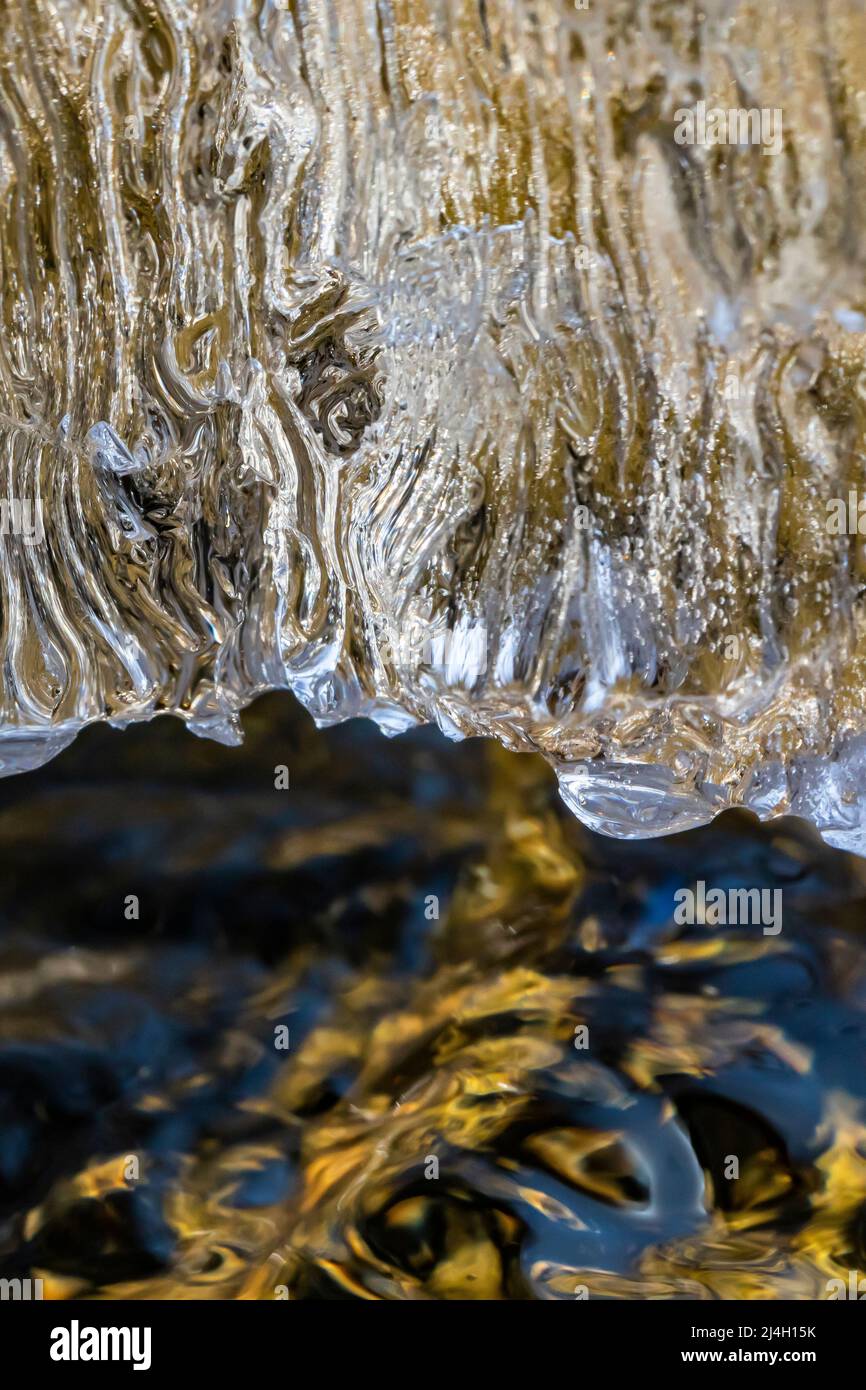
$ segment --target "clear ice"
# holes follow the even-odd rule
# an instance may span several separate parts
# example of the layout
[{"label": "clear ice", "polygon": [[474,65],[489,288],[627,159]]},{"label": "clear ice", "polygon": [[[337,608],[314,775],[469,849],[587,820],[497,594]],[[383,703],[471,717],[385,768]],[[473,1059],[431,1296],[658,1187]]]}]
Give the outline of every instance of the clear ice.
[{"label": "clear ice", "polygon": [[[611,836],[644,837],[698,825],[729,805],[807,817],[831,843],[866,853],[866,551],[857,527],[866,402],[866,11],[855,0],[282,0],[7,0],[0,11],[0,425],[5,473],[0,561],[3,662],[0,755],[6,774],[40,765],[96,719],[122,725],[171,711],[198,734],[236,742],[241,710],[262,690],[290,687],[320,724],[365,714],[390,734],[433,720],[450,736],[482,735],[546,756],[575,815]],[[771,113],[773,142],[678,141],[678,126],[702,109]],[[834,498],[854,505],[855,526],[835,533],[826,521]]]}]

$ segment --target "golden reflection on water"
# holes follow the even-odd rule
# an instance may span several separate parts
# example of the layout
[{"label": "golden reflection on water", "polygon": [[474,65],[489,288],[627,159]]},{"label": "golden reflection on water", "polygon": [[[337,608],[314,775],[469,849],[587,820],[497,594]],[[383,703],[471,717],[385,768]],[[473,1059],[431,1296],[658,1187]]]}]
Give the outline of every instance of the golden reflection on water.
[{"label": "golden reflection on water", "polygon": [[[133,735],[114,790],[92,772],[90,743],[59,788],[50,768],[0,818],[4,861],[15,846],[26,861],[75,835],[103,854],[98,882],[109,897],[149,857],[164,873],[159,885],[142,887],[142,924],[95,926],[90,940],[42,941],[13,973],[10,946],[4,956],[3,1055],[27,1053],[51,1124],[56,1170],[33,1184],[25,1173],[5,1248],[45,1281],[45,1297],[471,1299],[610,1297],[826,1298],[827,1280],[864,1267],[864,958],[861,942],[863,866],[819,845],[794,822],[763,829],[737,815],[678,839],[626,844],[591,837],[562,810],[542,762],[470,744],[453,748],[429,735],[388,743],[366,726],[317,735],[284,697],[255,706],[246,751],[204,750],[164,722]],[[702,875],[707,881],[784,888],[784,931],[772,937],[753,927],[675,926],[672,894]],[[61,1114],[32,1055],[86,1087],[88,1068],[113,1066],[126,1047],[131,1060],[72,1115]],[[287,738],[294,739],[292,792],[274,793],[270,769]],[[185,875],[221,921],[205,929],[176,886]],[[113,840],[143,824],[162,837],[162,860],[145,843],[122,850]],[[146,1003],[147,1021],[117,1043],[115,1012],[133,1020]],[[274,1046],[279,1028],[288,1028],[288,1050]]]}]

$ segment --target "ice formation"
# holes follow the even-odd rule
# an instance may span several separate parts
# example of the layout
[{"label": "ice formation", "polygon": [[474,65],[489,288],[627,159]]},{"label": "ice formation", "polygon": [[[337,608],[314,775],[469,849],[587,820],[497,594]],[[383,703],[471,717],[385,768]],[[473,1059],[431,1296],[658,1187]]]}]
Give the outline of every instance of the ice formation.
[{"label": "ice formation", "polygon": [[623,837],[654,835],[703,823],[727,804],[808,817],[832,843],[866,852],[865,553],[858,527],[866,401],[866,12],[851,0],[190,0],[10,0],[0,12],[0,424],[5,472],[0,558],[2,770],[15,773],[46,761],[94,719],[121,724],[172,711],[199,734],[237,740],[240,710],[264,689],[290,687],[320,723],[366,714],[389,733],[430,720],[452,736],[483,734],[550,760],[568,805],[590,826]]}]

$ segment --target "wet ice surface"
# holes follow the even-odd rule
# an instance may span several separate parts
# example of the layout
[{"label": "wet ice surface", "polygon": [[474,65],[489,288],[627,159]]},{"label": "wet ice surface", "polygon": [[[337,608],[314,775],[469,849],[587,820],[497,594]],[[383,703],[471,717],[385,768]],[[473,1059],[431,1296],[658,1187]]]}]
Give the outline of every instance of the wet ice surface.
[{"label": "wet ice surface", "polygon": [[[595,837],[566,812],[540,759],[511,757],[480,741],[450,745],[429,729],[388,744],[364,721],[319,733],[286,695],[254,704],[242,751],[190,740],[172,720],[122,734],[93,728],[47,769],[0,785],[0,1277],[42,1277],[45,1297],[486,1299],[663,1298],[827,1298],[829,1280],[866,1273],[863,1214],[866,1197],[866,985],[862,862],[828,849],[791,820],[764,828],[739,812],[660,845]],[[701,879],[716,887],[782,890],[785,921],[777,936],[754,926],[677,925],[674,894]],[[292,766],[291,790],[274,789],[275,759]]]},{"label": "wet ice surface", "polygon": [[[7,501],[42,502],[42,534],[5,534],[0,558],[4,661],[0,717],[5,771],[38,766],[94,720],[124,725],[170,709],[200,734],[236,741],[239,711],[262,689],[290,687],[322,724],[366,713],[392,734],[417,721],[542,752],[556,769],[567,805],[586,823],[615,836],[648,836],[699,824],[730,803],[810,818],[831,842],[864,851],[862,538],[827,531],[827,501],[857,489],[863,473],[866,13],[855,0],[635,4],[549,0],[316,0],[306,5],[160,1],[134,10],[102,0],[14,0],[0,14],[0,258],[0,416]],[[678,144],[679,113],[706,107],[779,112],[779,144]]]}]

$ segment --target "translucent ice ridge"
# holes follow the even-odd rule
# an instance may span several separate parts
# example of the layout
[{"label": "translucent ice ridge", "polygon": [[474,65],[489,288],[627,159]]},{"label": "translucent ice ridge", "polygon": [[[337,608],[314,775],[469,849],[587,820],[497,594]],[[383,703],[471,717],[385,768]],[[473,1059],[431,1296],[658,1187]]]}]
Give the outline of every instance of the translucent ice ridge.
[{"label": "translucent ice ridge", "polygon": [[[95,719],[121,724],[170,710],[204,736],[239,739],[238,712],[263,689],[290,687],[321,724],[366,714],[392,734],[419,720],[542,753],[556,770],[566,802],[583,821],[614,836],[648,836],[700,824],[728,804],[807,816],[831,842],[866,853],[866,556],[856,520],[866,460],[866,242],[866,13],[860,0],[665,0],[282,0],[10,0],[0,11],[0,351],[2,684],[0,750],[6,773],[38,766]],[[827,524],[834,498],[854,506],[854,532]]]}]

